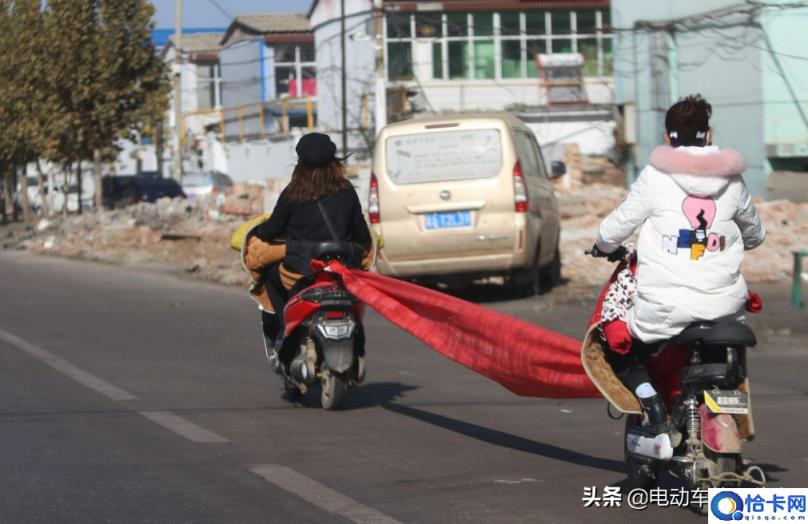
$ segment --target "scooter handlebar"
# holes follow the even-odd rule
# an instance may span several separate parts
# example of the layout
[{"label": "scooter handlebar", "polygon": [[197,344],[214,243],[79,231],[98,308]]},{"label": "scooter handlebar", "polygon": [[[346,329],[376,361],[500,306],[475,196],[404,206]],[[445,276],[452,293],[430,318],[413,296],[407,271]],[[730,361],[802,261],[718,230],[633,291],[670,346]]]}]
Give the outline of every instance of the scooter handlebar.
[{"label": "scooter handlebar", "polygon": [[616,250],[611,253],[606,253],[598,248],[597,244],[594,244],[590,250],[586,250],[585,254],[594,258],[607,258],[608,261],[612,262],[616,262],[624,259],[628,251],[626,247],[622,245],[617,248]]}]

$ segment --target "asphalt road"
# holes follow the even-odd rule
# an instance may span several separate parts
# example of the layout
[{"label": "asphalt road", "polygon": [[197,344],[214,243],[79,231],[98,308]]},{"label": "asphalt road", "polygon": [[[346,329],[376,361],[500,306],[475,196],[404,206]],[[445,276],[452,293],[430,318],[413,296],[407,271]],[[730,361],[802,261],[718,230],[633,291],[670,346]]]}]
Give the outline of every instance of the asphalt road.
[{"label": "asphalt road", "polygon": [[[268,369],[259,337],[258,313],[242,290],[202,284],[162,273],[0,252],[0,467],[0,522],[211,522],[403,522],[412,523],[623,522],[650,517],[656,522],[696,522],[705,520],[679,508],[584,508],[582,498],[584,486],[617,486],[623,479],[621,422],[607,419],[604,400],[564,401],[519,398],[494,383],[447,360],[371,312],[368,316],[368,381],[350,392],[345,411],[322,412],[313,398],[295,406],[281,399],[279,379]],[[808,387],[805,376],[808,359],[808,317],[787,307],[784,287],[762,287],[767,312],[753,322],[763,342],[750,359],[758,439],[745,447],[745,455],[763,466],[777,486],[808,487]],[[566,287],[541,298],[494,302],[492,307],[577,337],[585,328],[593,300],[590,293]],[[488,290],[476,291],[475,299],[486,298]]]}]

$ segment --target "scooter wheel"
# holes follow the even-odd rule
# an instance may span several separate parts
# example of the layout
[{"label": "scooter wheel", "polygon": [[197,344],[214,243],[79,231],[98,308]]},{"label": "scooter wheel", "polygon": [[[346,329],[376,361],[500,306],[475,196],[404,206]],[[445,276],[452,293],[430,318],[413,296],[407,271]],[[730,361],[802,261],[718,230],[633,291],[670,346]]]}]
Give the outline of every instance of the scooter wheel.
[{"label": "scooter wheel", "polygon": [[627,473],[627,480],[626,485],[627,491],[638,489],[649,490],[655,482],[655,474],[652,465],[636,458],[630,454],[625,440],[625,436],[632,427],[636,426],[639,422],[637,415],[630,415],[626,417],[624,436],[624,457]]},{"label": "scooter wheel", "polygon": [[283,398],[291,401],[299,399],[304,395],[300,388],[285,378],[283,382],[284,387],[284,391]]},{"label": "scooter wheel", "polygon": [[341,407],[347,390],[347,385],[343,377],[334,373],[329,371],[321,381],[321,405],[324,410],[336,410]]}]

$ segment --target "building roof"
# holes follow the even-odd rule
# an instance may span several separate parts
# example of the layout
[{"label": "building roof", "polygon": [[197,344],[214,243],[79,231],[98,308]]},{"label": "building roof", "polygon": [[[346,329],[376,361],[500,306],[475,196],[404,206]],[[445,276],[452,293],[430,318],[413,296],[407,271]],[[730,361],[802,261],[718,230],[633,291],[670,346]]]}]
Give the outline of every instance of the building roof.
[{"label": "building roof", "polygon": [[[611,0],[532,0],[528,1],[522,0],[428,0],[424,1],[406,0],[383,0],[383,6],[388,7],[394,7],[406,11],[414,11],[422,9],[430,4],[441,10],[480,10],[551,9],[598,8],[609,8]],[[310,18],[320,0],[312,0],[307,16]]]},{"label": "building roof", "polygon": [[236,16],[233,23],[238,24],[252,29],[258,33],[277,33],[300,32],[310,32],[311,28],[305,13],[263,13],[259,14],[246,14]]},{"label": "building roof", "polygon": [[[158,28],[152,30],[152,41],[156,47],[160,48],[168,44],[170,38],[175,32],[175,28]],[[227,28],[223,27],[207,27],[203,28],[195,27],[186,27],[182,29],[184,38],[187,35],[199,33],[218,33],[223,34]]]},{"label": "building roof", "polygon": [[[183,52],[188,53],[217,53],[221,48],[221,42],[224,32],[212,32],[185,34],[183,31],[181,44]],[[176,41],[175,34],[169,38],[169,45],[174,46]]]},{"label": "building roof", "polygon": [[244,14],[236,16],[223,36],[221,42],[223,44],[228,43],[234,33],[238,32],[242,34],[258,36],[265,35],[290,34],[304,34],[312,32],[309,21],[305,13],[260,13],[258,14]]}]

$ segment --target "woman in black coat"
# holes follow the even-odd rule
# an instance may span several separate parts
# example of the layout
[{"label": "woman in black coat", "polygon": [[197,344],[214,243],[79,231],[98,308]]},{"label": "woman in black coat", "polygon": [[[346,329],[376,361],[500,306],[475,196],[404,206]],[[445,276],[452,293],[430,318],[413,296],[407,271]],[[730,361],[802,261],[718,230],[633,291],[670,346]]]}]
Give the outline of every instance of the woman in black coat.
[{"label": "woman in black coat", "polygon": [[353,242],[362,248],[370,247],[371,240],[370,232],[364,218],[358,197],[351,183],[346,179],[343,159],[336,157],[336,146],[326,134],[311,133],[302,137],[296,147],[299,160],[293,172],[291,182],[281,193],[270,218],[255,228],[257,236],[265,242],[275,241],[281,236],[286,236],[286,255],[283,261],[269,266],[264,273],[265,281],[276,315],[264,315],[264,333],[271,341],[276,341],[282,333],[283,308],[288,300],[288,290],[281,281],[281,272],[305,275],[310,273],[311,250],[319,243],[335,240],[323,215],[327,215],[338,240]]}]

